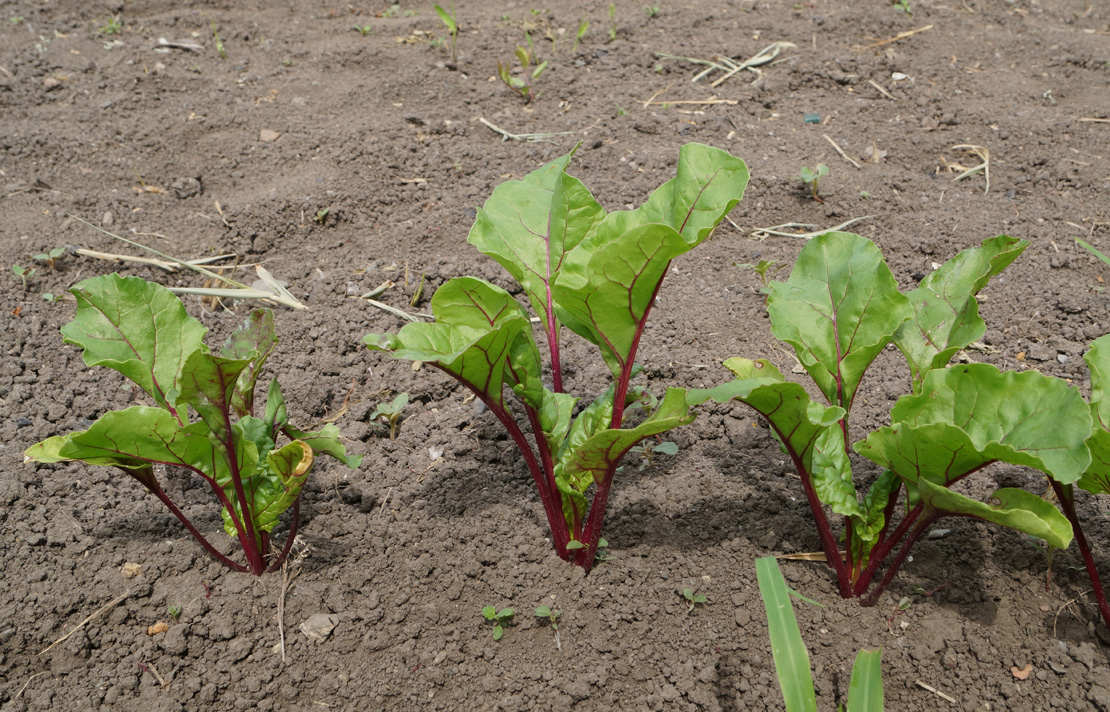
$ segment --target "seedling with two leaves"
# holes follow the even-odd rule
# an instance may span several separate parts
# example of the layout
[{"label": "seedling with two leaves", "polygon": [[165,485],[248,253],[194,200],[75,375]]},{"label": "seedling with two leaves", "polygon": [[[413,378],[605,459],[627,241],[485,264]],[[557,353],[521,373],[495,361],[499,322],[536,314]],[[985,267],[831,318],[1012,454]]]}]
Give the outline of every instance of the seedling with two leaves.
[{"label": "seedling with two leaves", "polygon": [[798,177],[808,188],[814,200],[819,202],[823,202],[819,192],[819,180],[830,173],[828,167],[824,164],[819,163],[812,169],[808,167],[804,166],[800,169],[800,174]]},{"label": "seedling with two leaves", "polygon": [[65,248],[61,247],[53,248],[46,252],[34,255],[34,259],[39,261],[46,262],[51,271],[55,271],[57,262],[65,253]]},{"label": "seedling with two leaves", "polygon": [[409,403],[409,395],[406,393],[402,393],[397,396],[389,403],[379,403],[370,416],[372,422],[377,425],[384,427],[388,426],[390,440],[395,440],[397,428],[404,408]]},{"label": "seedling with two leaves", "polygon": [[12,265],[11,269],[14,275],[20,279],[24,292],[26,292],[28,285],[28,281],[34,274],[36,270],[33,268],[26,268],[19,265]]},{"label": "seedling with two leaves", "polygon": [[511,608],[506,608],[499,611],[494,606],[487,606],[482,609],[482,614],[485,620],[493,624],[492,635],[494,641],[498,641],[503,637],[504,631],[504,627],[512,618],[515,611]]},{"label": "seedling with two leaves", "polygon": [[549,64],[546,60],[533,66],[534,62],[534,51],[517,46],[516,51],[516,57],[521,66],[520,76],[516,76],[512,71],[512,63],[506,64],[498,63],[498,75],[504,84],[517,93],[528,103],[534,98],[533,85],[543,73]]},{"label": "seedling with two leaves", "polygon": [[705,595],[698,593],[693,589],[687,588],[682,591],[681,594],[685,601],[687,614],[692,614],[697,605],[707,605],[708,601]]},{"label": "seedling with two leaves", "polygon": [[[534,338],[528,311],[503,288],[473,277],[454,278],[439,288],[430,302],[436,323],[410,323],[395,334],[369,334],[364,340],[370,349],[421,362],[448,373],[476,395],[505,428],[520,451],[538,489],[558,556],[590,570],[596,559],[607,502],[617,468],[626,452],[643,440],[692,421],[684,388],[671,388],[659,399],[632,380],[640,371],[635,359],[649,314],[671,261],[700,244],[740,199],[749,176],[745,164],[722,150],[690,143],[681,149],[675,178],[663,184],[638,209],[606,213],[580,181],[565,172],[572,155],[563,156],[520,179],[501,184],[478,213],[468,241],[499,262],[520,285],[539,318],[550,362],[546,368]],[[564,326],[599,348],[612,380],[581,409],[578,397],[564,391],[562,348]]]},{"label": "seedling with two leaves", "polygon": [[557,617],[562,613],[547,606],[542,605],[535,608],[534,616],[547,621],[552,629],[557,649],[561,652],[561,641],[558,626]]},{"label": "seedling with two leaves", "polygon": [[[359,466],[361,457],[347,455],[334,424],[313,432],[301,431],[289,423],[285,401],[276,379],[271,381],[262,417],[257,417],[256,386],[264,365],[278,343],[271,311],[255,309],[218,352],[212,353],[203,341],[207,328],[187,314],[180,300],[160,285],[114,274],[83,281],[70,290],[78,302],[75,319],[61,329],[66,342],[83,347],[85,364],[106,366],[123,374],[145,392],[152,405],[138,405],[104,414],[87,430],[49,438],[25,451],[25,461],[48,463],[75,461],[114,467],[137,480],[167,506],[194,537],[216,559],[231,569],[256,575],[279,569],[288,554],[299,524],[300,493],[317,455],[326,454],[353,468]],[[162,488],[154,466],[180,467],[198,476],[210,486],[221,506],[224,530],[239,541],[247,563],[232,560],[209,541]],[[291,510],[290,529],[281,551],[275,551],[270,536],[285,511]]]}]

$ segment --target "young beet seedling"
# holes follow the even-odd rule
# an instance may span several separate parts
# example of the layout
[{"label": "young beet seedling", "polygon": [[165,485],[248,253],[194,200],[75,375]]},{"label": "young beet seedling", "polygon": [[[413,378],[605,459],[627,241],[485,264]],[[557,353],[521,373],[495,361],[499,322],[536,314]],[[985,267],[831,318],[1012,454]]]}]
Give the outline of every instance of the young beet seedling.
[{"label": "young beet seedling", "polygon": [[[114,467],[134,478],[160,499],[210,554],[231,569],[259,575],[279,568],[288,554],[298,526],[300,494],[316,455],[327,454],[354,468],[360,464],[360,456],[347,456],[336,426],[329,424],[314,432],[299,431],[288,422],[285,402],[276,378],[270,382],[263,418],[256,417],[255,389],[262,367],[278,343],[271,311],[256,309],[215,355],[202,341],[207,329],[188,314],[179,299],[163,287],[140,279],[115,274],[86,280],[70,290],[78,300],[75,319],[61,329],[66,342],[83,347],[86,366],[102,365],[118,371],[138,385],[154,403],[105,413],[89,429],[47,439],[27,449],[24,460],[45,463],[77,461]],[[209,542],[162,489],[154,465],[182,467],[207,481],[222,506],[224,531],[239,540],[246,559],[245,565],[228,558]],[[270,535],[283,512],[292,509],[289,533],[281,552],[273,552]]]},{"label": "young beet seedling", "polygon": [[32,277],[36,270],[32,268],[25,268],[19,265],[12,265],[12,273],[19,278],[22,284],[23,290],[26,293],[28,285],[28,280]]},{"label": "young beet seedling", "polygon": [[548,62],[544,61],[533,67],[534,55],[532,51],[518,46],[516,50],[516,56],[521,65],[521,74],[526,77],[530,76],[530,80],[523,79],[512,74],[511,62],[505,65],[498,61],[498,75],[504,84],[517,93],[528,103],[535,97],[532,88],[535,82],[546,69]]},{"label": "young beet seedling", "polygon": [[[793,347],[798,358],[830,405],[813,402],[801,385],[787,381],[770,362],[735,358],[724,363],[738,378],[713,390],[691,392],[689,402],[739,400],[764,416],[800,478],[830,567],[834,570],[843,597],[861,597],[870,606],[886,588],[916,542],[939,519],[952,516],[971,517],[1013,528],[1064,549],[1073,536],[1066,517],[1045,500],[1022,489],[1000,488],[986,504],[953,491],[951,486],[996,461],[1039,469],[1061,486],[1078,481],[1091,460],[1084,442],[1092,431],[1090,411],[1077,392],[1063,381],[1034,372],[1004,373],[987,364],[948,365],[955,354],[986,333],[974,295],[1018,256],[1029,243],[1002,235],[961,253],[920,282],[918,288],[903,295],[878,249],[867,239],[848,233],[827,233],[806,243],[787,282],[772,282],[768,306],[773,334]],[[849,456],[849,415],[862,378],[875,357],[890,343],[896,344],[909,364],[913,394],[901,397],[890,413],[891,423],[854,445],[854,450],[884,468],[862,500],[858,497]],[[845,524],[841,537],[834,532],[826,507]],[[887,557],[893,556],[879,584],[871,586]],[[904,505],[898,518],[898,501],[904,491]]]},{"label": "young beet seedling", "polygon": [[805,166],[800,169],[800,174],[798,178],[808,187],[814,200],[820,202],[824,202],[819,193],[819,179],[825,176],[829,173],[829,168],[824,164],[817,164],[815,168],[811,169]]},{"label": "young beet seedling", "polygon": [[494,641],[498,641],[503,637],[504,627],[512,618],[515,611],[511,608],[506,608],[498,611],[492,606],[487,606],[482,609],[483,618],[493,624],[492,635]]},{"label": "young beet seedling", "polygon": [[681,594],[685,601],[687,607],[686,610],[687,615],[692,613],[697,605],[705,605],[709,602],[704,594],[696,593],[694,589],[688,589],[690,588],[682,590]]},{"label": "young beet seedling", "polygon": [[[588,570],[594,565],[610,488],[622,457],[640,441],[692,421],[683,388],[670,388],[658,402],[647,389],[631,384],[639,369],[634,361],[655,298],[672,260],[699,245],[740,199],[749,176],[745,164],[722,150],[690,143],[680,151],[676,177],[659,187],[639,209],[606,213],[581,182],[565,173],[571,154],[555,160],[519,181],[501,183],[479,212],[468,241],[500,263],[520,285],[539,318],[551,363],[545,369],[526,309],[505,290],[472,276],[454,279],[441,286],[430,301],[435,323],[411,323],[395,335],[367,335],[364,341],[370,349],[421,362],[446,372],[476,394],[506,429],[520,451],[538,489],[557,555]],[[575,415],[579,398],[564,391],[562,360],[563,325],[599,348],[613,382]],[[649,409],[655,410],[631,427],[624,419],[633,406]],[[531,441],[517,419],[522,417],[532,434]],[[550,387],[543,379],[550,372]]]},{"label": "young beet seedling", "polygon": [[559,632],[557,618],[561,612],[554,610],[547,606],[538,606],[535,610],[534,615],[539,618],[547,620],[553,632],[557,650],[561,653],[561,641]]},{"label": "young beet seedling", "polygon": [[56,271],[56,262],[65,254],[65,248],[58,247],[50,250],[47,252],[34,255],[35,260],[46,262],[51,271]]},{"label": "young beet seedling", "polygon": [[397,427],[404,408],[408,403],[410,396],[406,393],[401,393],[393,401],[387,404],[383,403],[378,405],[371,415],[371,420],[375,422],[379,420],[383,421],[388,425],[390,437],[390,440],[395,440]]}]

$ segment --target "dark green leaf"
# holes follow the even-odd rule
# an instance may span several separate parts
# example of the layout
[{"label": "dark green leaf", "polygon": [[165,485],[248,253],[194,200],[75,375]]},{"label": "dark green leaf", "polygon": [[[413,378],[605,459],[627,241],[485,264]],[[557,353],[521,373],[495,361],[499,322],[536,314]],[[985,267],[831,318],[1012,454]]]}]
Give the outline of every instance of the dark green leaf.
[{"label": "dark green leaf", "polygon": [[241,373],[231,400],[236,413],[243,415],[253,414],[255,387],[264,365],[278,343],[272,311],[265,309],[257,309],[252,312],[245,321],[231,336],[221,350],[219,355],[224,358],[233,360],[246,359],[250,362],[249,366]]}]

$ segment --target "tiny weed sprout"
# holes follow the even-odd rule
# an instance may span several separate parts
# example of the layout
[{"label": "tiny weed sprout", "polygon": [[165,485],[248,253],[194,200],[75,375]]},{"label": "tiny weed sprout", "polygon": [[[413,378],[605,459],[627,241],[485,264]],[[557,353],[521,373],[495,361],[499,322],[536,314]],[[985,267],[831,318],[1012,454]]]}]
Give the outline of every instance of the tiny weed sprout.
[{"label": "tiny weed sprout", "polygon": [[226,54],[224,46],[218,33],[218,29],[215,21],[211,21],[211,28],[216,48],[221,59],[226,59]]},{"label": "tiny weed sprout", "polygon": [[[693,421],[683,388],[669,388],[661,399],[631,381],[641,370],[635,359],[655,299],[672,260],[700,245],[741,198],[749,177],[745,163],[722,150],[689,143],[680,150],[676,176],[655,190],[639,209],[606,213],[580,181],[565,172],[572,154],[556,159],[522,179],[501,183],[478,213],[468,241],[501,264],[520,285],[535,312],[546,343],[542,361],[527,309],[503,288],[473,277],[456,278],[442,285],[430,300],[435,323],[410,323],[395,334],[365,336],[367,347],[442,370],[471,390],[503,425],[519,449],[538,490],[557,555],[588,570],[594,565],[609,493],[621,458],[640,441]],[[611,376],[611,383],[584,403],[563,389],[563,326],[596,346]]]},{"label": "tiny weed sprout", "polygon": [[575,39],[572,48],[572,53],[575,53],[580,42],[588,32],[590,23],[584,16],[580,21],[577,29]]},{"label": "tiny weed sprout", "polygon": [[608,37],[610,42],[615,41],[617,33],[616,10],[615,3],[610,2],[608,9],[608,14],[610,22],[610,25],[608,29]]},{"label": "tiny weed sprout", "polygon": [[377,423],[379,420],[384,422],[383,426],[388,424],[390,440],[395,440],[397,427],[404,407],[408,404],[409,396],[407,393],[402,393],[396,397],[393,401],[387,404],[383,403],[378,405],[371,415],[371,420]]},{"label": "tiny weed sprout", "polygon": [[648,19],[653,19],[659,17],[660,11],[660,6],[644,6],[644,11]]},{"label": "tiny weed sprout", "polygon": [[691,614],[697,605],[706,605],[708,602],[706,596],[696,592],[692,589],[685,589],[680,593],[685,600],[687,614]]},{"label": "tiny weed sprout", "polygon": [[32,268],[25,268],[19,265],[12,265],[12,273],[19,278],[22,284],[23,291],[26,292],[28,284],[28,280],[32,277],[36,270]]},{"label": "tiny weed sprout", "polygon": [[823,201],[819,193],[819,179],[829,174],[829,168],[824,164],[817,164],[813,169],[803,166],[798,177],[808,188],[814,200],[821,202]]},{"label": "tiny weed sprout", "polygon": [[317,210],[312,219],[314,223],[321,225],[325,224],[328,216],[330,213],[330,207],[326,207]]},{"label": "tiny weed sprout", "polygon": [[182,614],[182,607],[178,605],[170,605],[167,611],[169,618],[175,622],[178,622]]},{"label": "tiny weed sprout", "polygon": [[492,633],[493,641],[498,641],[503,637],[504,631],[504,627],[512,618],[515,611],[511,608],[506,608],[498,611],[492,606],[487,606],[482,609],[482,614],[485,620],[493,624]]},{"label": "tiny weed sprout", "polygon": [[734,263],[734,266],[744,269],[749,269],[754,272],[760,281],[761,285],[759,292],[765,296],[770,294],[769,282],[771,274],[781,269],[785,265],[780,265],[776,268],[777,261],[760,260],[757,264],[747,263]]},{"label": "tiny weed sprout", "polygon": [[113,16],[115,17],[110,17],[104,25],[97,29],[96,33],[103,35],[117,35],[122,34],[122,23],[119,16]]},{"label": "tiny weed sprout", "polygon": [[911,6],[907,0],[893,0],[893,8],[898,11],[905,13],[909,17],[913,17],[913,11]]},{"label": "tiny weed sprout", "polygon": [[451,61],[452,65],[457,64],[457,44],[458,26],[454,15],[455,11],[454,3],[453,2],[451,12],[449,12],[439,5],[434,5],[433,8],[447,29],[451,37]]},{"label": "tiny weed sprout", "polygon": [[[724,362],[737,379],[714,389],[690,392],[689,404],[736,399],[762,414],[799,476],[827,559],[844,597],[860,597],[870,606],[888,585],[916,542],[939,520],[946,517],[970,517],[1012,528],[1063,549],[1072,540],[1072,527],[1062,513],[1039,496],[1018,488],[999,488],[985,503],[954,491],[951,486],[997,461],[1037,469],[1062,488],[1078,481],[1092,460],[1084,442],[1092,432],[1091,409],[1065,381],[1030,371],[1009,374],[986,364],[948,365],[954,356],[986,332],[975,295],[1024,251],[1029,242],[1001,236],[961,252],[903,295],[876,245],[858,235],[832,232],[816,237],[803,247],[788,281],[771,283],[768,307],[773,335],[789,344],[829,405],[813,402],[801,385],[787,381],[769,361],[735,358]],[[891,425],[879,428],[850,448],[850,412],[862,379],[875,357],[893,342],[908,363],[912,392],[898,400],[890,414]],[[863,499],[858,496],[850,456],[852,450],[883,468]],[[838,537],[826,508],[845,525]],[[871,586],[887,558],[892,557],[878,585]]]},{"label": "tiny weed sprout", "polygon": [[49,302],[53,302],[57,299],[55,295],[51,293],[44,293],[40,296],[46,301]]},{"label": "tiny weed sprout", "polygon": [[639,454],[643,457],[640,465],[637,470],[642,470],[654,466],[654,454],[675,455],[679,450],[677,444],[670,441],[654,442],[650,439],[645,441],[642,445],[635,446],[629,450],[629,454]]},{"label": "tiny weed sprout", "polygon": [[46,262],[50,270],[55,271],[57,260],[63,256],[65,252],[65,248],[58,247],[52,249],[47,252],[34,255],[34,259],[37,260]]},{"label": "tiny weed sprout", "polygon": [[367,36],[373,33],[373,27],[368,24],[363,26],[355,25],[351,28],[354,30],[359,32],[362,36]]},{"label": "tiny weed sprout", "polygon": [[[775,557],[764,557],[756,560],[757,579],[768,620],[768,630],[776,673],[784,699],[786,712],[815,712],[817,708],[815,691],[807,647],[801,635],[791,600],[792,596],[813,604],[817,603],[788,588]],[[881,649],[859,651],[852,669],[846,711],[851,712],[882,712],[884,708],[881,672]]]},{"label": "tiny weed sprout", "polygon": [[[279,568],[289,553],[299,521],[300,494],[316,455],[327,454],[354,468],[359,466],[361,457],[347,455],[334,424],[311,433],[298,430],[288,422],[286,405],[276,378],[270,382],[263,417],[256,417],[255,390],[262,368],[278,342],[270,310],[255,309],[216,354],[202,342],[207,328],[187,314],[181,301],[162,286],[140,279],[113,274],[83,281],[70,290],[78,301],[74,320],[62,328],[65,342],[80,346],[87,366],[102,365],[120,372],[143,390],[154,405],[138,405],[104,414],[89,429],[47,439],[25,451],[25,461],[52,463],[75,461],[114,467],[135,479],[161,500],[210,554],[232,570],[259,575]],[[222,506],[223,529],[241,544],[247,564],[234,561],[214,547],[162,489],[154,465],[180,467],[204,479]],[[270,536],[285,511],[291,510],[290,528],[283,549],[275,553]]]}]

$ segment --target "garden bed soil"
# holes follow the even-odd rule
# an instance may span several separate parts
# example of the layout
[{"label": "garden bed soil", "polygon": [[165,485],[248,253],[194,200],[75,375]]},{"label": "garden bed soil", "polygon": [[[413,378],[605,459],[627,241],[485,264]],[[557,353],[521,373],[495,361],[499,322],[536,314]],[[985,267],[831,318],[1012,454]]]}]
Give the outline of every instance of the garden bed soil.
[{"label": "garden bed soil", "polygon": [[[497,185],[579,146],[571,169],[609,210],[637,204],[672,174],[680,145],[693,140],[725,148],[747,161],[753,175],[745,198],[712,238],[673,266],[640,348],[645,385],[705,387],[728,379],[719,362],[730,355],[768,358],[789,374],[795,359],[771,337],[757,278],[735,263],[794,261],[803,239],[751,236],[753,229],[791,222],[827,227],[868,215],[852,228],[879,244],[904,289],[960,250],[1003,232],[1032,242],[1023,256],[982,293],[988,333],[969,359],[1062,376],[1085,388],[1084,345],[1109,329],[1105,266],[1075,246],[1075,236],[1110,249],[1109,4],[1076,0],[914,0],[912,17],[883,2],[668,1],[651,18],[640,3],[617,1],[612,42],[608,3],[459,2],[458,64],[452,64],[431,4],[297,1],[269,2],[0,2],[0,264],[36,267],[25,288],[9,273],[0,289],[0,702],[5,710],[306,710],[311,709],[774,710],[780,703],[753,559],[820,549],[799,481],[759,420],[741,405],[713,406],[672,436],[680,452],[643,469],[631,458],[615,485],[605,529],[610,556],[588,575],[554,557],[530,475],[497,423],[444,375],[365,350],[362,335],[398,330],[402,322],[358,297],[388,279],[397,284],[380,299],[397,308],[422,310],[444,280],[469,273],[507,286],[505,272],[465,242],[476,209]],[[322,461],[303,497],[302,552],[285,577],[283,658],[278,615],[284,577],[229,573],[210,559],[155,499],[107,467],[23,465],[21,452],[37,440],[76,429],[137,397],[116,372],[89,369],[57,330],[73,316],[73,300],[42,298],[112,269],[171,285],[202,285],[201,277],[65,254],[54,271],[31,256],[61,245],[135,253],[93,225],[187,259],[234,252],[242,263],[261,262],[310,308],[276,313],[282,343],[268,366],[281,379],[294,423],[334,420],[364,462],[356,472]],[[823,563],[783,561],[789,585],[825,606],[796,605],[824,711],[844,701],[856,650],[881,646],[888,710],[1104,710],[1110,708],[1106,639],[1075,547],[1055,554],[1050,585],[1046,550],[1021,534],[951,519],[920,545],[876,607],[841,600]],[[865,380],[858,428],[879,426],[910,378],[897,352],[885,352]],[[530,28],[546,68],[528,105],[493,77]],[[712,87],[693,64],[656,55],[751,57],[775,41],[793,42],[775,62]],[[167,489],[230,552],[205,486],[170,472]],[[606,372],[593,350],[575,341],[566,354],[569,391],[596,395]],[[216,308],[187,296],[188,309],[220,339],[245,317],[249,304]],[[374,405],[404,391],[413,397],[396,441],[368,421]],[[995,466],[966,490],[982,498],[998,485],[1044,488],[1037,472]],[[1097,558],[1110,562],[1110,537],[1099,502],[1081,499]],[[486,604],[517,610],[499,643],[479,612]],[[820,204],[802,190],[800,167],[827,164]],[[547,143],[504,140],[479,118],[511,133],[566,132]],[[952,180],[979,160],[953,147],[985,146],[991,170]],[[531,613],[539,604],[559,610],[559,642]],[[690,587],[709,600],[689,613],[678,592]],[[160,38],[199,47],[158,51]],[[49,652],[40,651],[98,613]],[[573,48],[580,18],[590,29]]]}]

